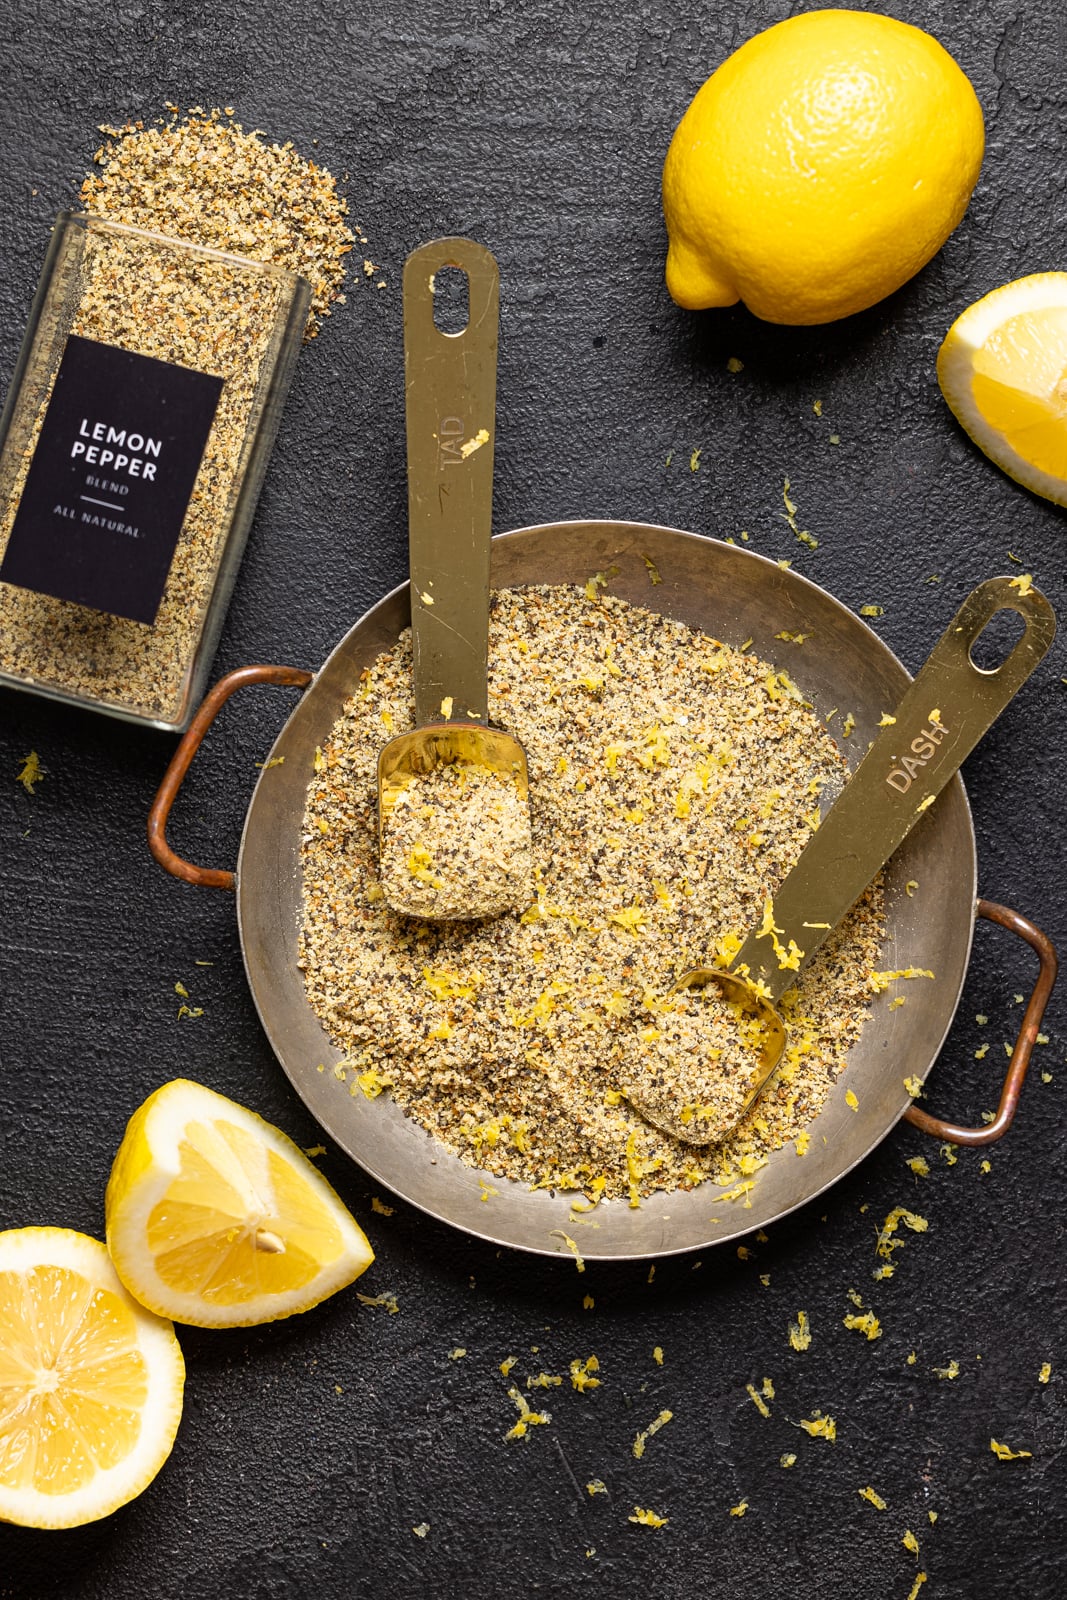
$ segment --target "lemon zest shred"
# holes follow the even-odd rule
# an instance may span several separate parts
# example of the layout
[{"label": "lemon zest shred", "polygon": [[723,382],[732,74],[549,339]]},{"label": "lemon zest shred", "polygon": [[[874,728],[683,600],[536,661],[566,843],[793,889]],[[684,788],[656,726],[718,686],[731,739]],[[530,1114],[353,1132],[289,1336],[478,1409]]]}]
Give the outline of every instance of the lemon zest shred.
[{"label": "lemon zest shred", "polygon": [[591,1375],[599,1370],[599,1361],[595,1355],[591,1355],[583,1363],[579,1357],[571,1361],[569,1369],[572,1387],[579,1392],[583,1393],[588,1389],[600,1386],[600,1379]]},{"label": "lemon zest shred", "polygon": [[526,1437],[531,1426],[547,1424],[551,1422],[551,1413],[534,1411],[529,1405],[521,1391],[515,1385],[508,1388],[508,1394],[519,1410],[519,1417],[513,1427],[504,1434],[505,1441]]},{"label": "lemon zest shred", "polygon": [[36,751],[32,749],[23,759],[23,764],[16,777],[15,781],[21,784],[29,795],[33,795],[35,791],[35,786],[45,774],[45,770],[42,766]]},{"label": "lemon zest shred", "polygon": [[550,1230],[549,1236],[561,1239],[567,1248],[573,1252],[578,1272],[582,1274],[585,1270],[585,1263],[577,1242],[562,1230]]},{"label": "lemon zest shred", "polygon": [[871,971],[867,977],[868,987],[875,993],[883,992],[891,982],[901,979],[908,979],[923,978],[934,979],[935,973],[928,969],[920,969],[916,967],[881,971]]},{"label": "lemon zest shred", "polygon": [[751,1382],[746,1385],[746,1390],[753,1403],[764,1418],[769,1418],[771,1414],[770,1409],[767,1405],[764,1399],[754,1385]]},{"label": "lemon zest shred", "polygon": [[864,1333],[869,1343],[882,1336],[882,1329],[879,1319],[873,1312],[868,1310],[859,1314],[848,1314],[843,1319],[843,1323],[846,1328]]},{"label": "lemon zest shred", "polygon": [[902,1207],[896,1207],[889,1213],[878,1235],[876,1246],[876,1253],[885,1260],[889,1261],[894,1251],[904,1246],[905,1241],[893,1237],[901,1223],[913,1232],[927,1232],[929,1225],[927,1219]]},{"label": "lemon zest shred", "polygon": [[644,1509],[635,1505],[633,1514],[627,1519],[631,1522],[656,1528],[665,1527],[670,1518],[658,1516],[652,1509]]},{"label": "lemon zest shred", "polygon": [[794,1350],[803,1351],[809,1348],[811,1341],[811,1331],[807,1313],[802,1310],[797,1313],[797,1322],[789,1324],[789,1343]]},{"label": "lemon zest shred", "polygon": [[369,1296],[357,1291],[356,1296],[359,1301],[366,1306],[384,1309],[389,1315],[398,1314],[399,1306],[395,1294],[387,1292],[377,1296]]},{"label": "lemon zest shred", "polygon": [[636,1435],[632,1447],[632,1453],[635,1459],[642,1459],[647,1442],[652,1436],[673,1419],[673,1412],[664,1408],[647,1428]]},{"label": "lemon zest shred", "polygon": [[998,1459],[1003,1461],[1020,1459],[1032,1457],[1032,1452],[1024,1450],[1014,1451],[1010,1447],[991,1438],[990,1443],[990,1449],[996,1455]]}]

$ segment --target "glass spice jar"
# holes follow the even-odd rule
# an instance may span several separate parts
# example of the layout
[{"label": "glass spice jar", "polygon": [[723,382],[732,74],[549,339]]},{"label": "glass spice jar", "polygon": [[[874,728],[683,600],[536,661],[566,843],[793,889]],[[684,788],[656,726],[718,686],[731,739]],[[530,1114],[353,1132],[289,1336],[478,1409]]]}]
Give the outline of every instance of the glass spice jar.
[{"label": "glass spice jar", "polygon": [[312,288],[303,278],[277,268],[87,215],[67,212],[56,223],[0,429],[0,682],[162,729],[182,731],[201,697],[306,323]]}]

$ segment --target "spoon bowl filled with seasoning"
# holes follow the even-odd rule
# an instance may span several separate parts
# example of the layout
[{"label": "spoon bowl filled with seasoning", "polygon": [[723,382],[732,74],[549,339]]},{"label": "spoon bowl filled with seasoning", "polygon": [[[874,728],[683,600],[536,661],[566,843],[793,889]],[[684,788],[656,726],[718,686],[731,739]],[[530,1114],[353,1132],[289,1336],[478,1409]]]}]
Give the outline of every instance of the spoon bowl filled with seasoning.
[{"label": "spoon bowl filled with seasoning", "polygon": [[[377,767],[380,880],[387,905],[404,915],[435,921],[470,921],[525,909],[533,897],[529,781],[525,751],[515,736],[488,723],[489,580],[499,283],[497,264],[487,249],[469,240],[449,237],[423,246],[408,257],[403,275],[413,670],[416,727],[391,739],[380,752]],[[448,266],[467,274],[470,317],[460,332],[441,331],[434,314],[435,275]]]}]

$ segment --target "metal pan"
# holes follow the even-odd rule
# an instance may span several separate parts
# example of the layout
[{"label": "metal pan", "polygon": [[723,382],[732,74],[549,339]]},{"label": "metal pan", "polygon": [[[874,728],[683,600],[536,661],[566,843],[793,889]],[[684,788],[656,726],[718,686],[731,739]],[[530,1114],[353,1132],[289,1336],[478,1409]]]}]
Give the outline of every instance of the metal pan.
[{"label": "metal pan", "polygon": [[[969,1144],[990,1143],[1008,1128],[1055,973],[1055,956],[1045,936],[1018,914],[976,899],[976,847],[963,781],[956,776],[887,868],[888,933],[883,966],[934,970],[937,981],[911,986],[905,1008],[876,1002],[842,1080],[811,1129],[810,1149],[801,1159],[790,1145],[772,1156],[743,1198],[726,1201],[714,1186],[653,1196],[634,1209],[626,1201],[604,1202],[587,1214],[572,1212],[569,1199],[482,1174],[452,1156],[388,1099],[352,1097],[330,1070],[340,1058],[307,1001],[296,955],[302,911],[300,827],[316,747],[323,744],[362,672],[409,624],[407,583],[379,602],[350,630],[317,674],[290,667],[249,667],[229,675],[208,696],[176,751],[149,817],[149,841],[160,864],[188,882],[234,889],[247,977],[267,1037],[297,1092],[329,1135],[376,1180],[431,1215],[491,1242],[546,1254],[567,1250],[566,1233],[588,1259],[654,1257],[727,1242],[779,1218],[823,1192],[869,1154],[903,1115],[936,1138]],[[824,719],[835,706],[856,719],[849,745],[857,760],[874,736],[883,711],[901,698],[910,675],[883,642],[831,595],[794,572],[740,548],[672,529],[635,523],[571,522],[522,529],[493,539],[492,574],[495,587],[586,582],[595,571],[617,567],[611,591],[739,646],[746,641],[767,660],[781,657],[776,634],[800,629],[812,636],[789,660],[790,673]],[[913,1105],[902,1080],[927,1078],[950,1028],[964,982],[976,914],[986,915],[1019,933],[1036,951],[1041,965],[992,1124],[970,1129],[934,1118]],[[165,840],[166,821],[177,790],[212,719],[234,689],[251,682],[290,683],[307,689],[277,738],[247,812],[236,873],[198,867],[179,858]],[[846,1087],[857,1093],[858,1112],[845,1105]],[[913,898],[904,891],[910,879],[922,886]],[[663,581],[651,586],[649,560]],[[487,1201],[481,1178],[495,1191]]]}]

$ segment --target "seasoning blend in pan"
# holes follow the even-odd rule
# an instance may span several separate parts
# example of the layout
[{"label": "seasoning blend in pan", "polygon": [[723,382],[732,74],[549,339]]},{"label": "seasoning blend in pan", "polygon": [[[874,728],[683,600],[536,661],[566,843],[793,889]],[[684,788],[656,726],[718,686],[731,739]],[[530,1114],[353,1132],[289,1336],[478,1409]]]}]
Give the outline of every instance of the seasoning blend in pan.
[{"label": "seasoning blend in pan", "polygon": [[[944,787],[1048,651],[1056,631],[1055,617],[1047,598],[1021,580],[1002,577],[986,581],[969,596],[878,737],[765,909],[760,925],[751,930],[727,970],[703,967],[686,971],[651,1015],[651,1026],[634,1031],[619,1055],[620,1082],[632,1104],[654,1123],[689,1144],[710,1144],[724,1138],[739,1122],[768,1081],[785,1052],[788,1031],[776,1004]],[[992,671],[977,667],[970,655],[976,640],[998,611],[1012,609],[1024,620],[1024,632],[1004,661]]]},{"label": "seasoning blend in pan", "polygon": [[[399,913],[431,920],[471,920],[524,910],[533,897],[527,762],[522,745],[511,734],[488,725],[489,582],[499,283],[497,264],[487,249],[463,238],[447,238],[422,246],[406,260],[404,275],[404,306],[411,608],[416,728],[393,738],[380,752],[377,771],[381,883],[387,903]],[[437,327],[434,310],[434,274],[446,267],[461,268],[469,281],[469,318],[462,332],[446,333]]]},{"label": "seasoning blend in pan", "polygon": [[[888,862],[884,891],[876,881],[802,974],[786,1060],[757,1104],[722,1144],[696,1149],[662,1134],[606,1087],[610,1032],[559,978],[559,961],[597,955],[642,961],[652,990],[674,956],[678,972],[715,946],[717,934],[759,924],[766,893],[797,860],[819,783],[802,751],[795,765],[781,748],[810,716],[829,788],[844,759],[824,727],[831,707],[846,706],[855,749],[867,748],[911,682],[901,664],[853,612],[802,576],[731,544],[649,525],[589,521],[523,529],[494,539],[495,630],[506,655],[491,681],[500,720],[523,737],[537,784],[538,909],[464,929],[406,922],[384,909],[378,885],[374,774],[386,709],[395,727],[413,722],[406,583],[355,624],[316,674],[283,665],[240,668],[217,684],[177,749],[151,812],[148,841],[165,869],[191,883],[234,889],[246,970],[264,1030],[297,1092],[332,1138],[378,1182],[450,1225],[500,1244],[556,1255],[577,1240],[584,1258],[652,1258],[733,1240],[773,1222],[838,1181],[904,1118],[940,1142],[988,1146],[1009,1129],[1056,972],[1055,950],[1022,914],[978,898],[975,836],[958,774]],[[992,1120],[968,1127],[915,1103],[952,1026],[979,917],[1016,932],[1040,963]],[[234,691],[253,683],[288,683],[305,689],[261,771],[246,819],[236,872],[199,866],[176,855],[165,837],[172,804],[206,729]],[[775,737],[765,744],[745,719],[735,719],[737,767],[719,733],[733,662],[738,690],[762,700]],[[641,685],[620,661],[622,618],[652,598],[660,612],[622,630],[654,668],[659,640],[690,686],[655,673]],[[721,903],[725,875],[710,870],[707,821],[731,835],[750,890],[746,909]],[[782,622],[801,614],[812,631],[793,679],[772,666]],[[672,894],[646,827],[653,816],[684,852]],[[537,1177],[538,1145],[574,1137],[586,1149]],[[545,613],[563,620],[566,652],[555,671],[545,671]],[[502,1096],[547,1097],[548,1117],[506,1117]],[[593,1117],[573,1123],[550,1103],[557,1082]],[[525,947],[532,981],[516,994],[516,957],[501,950],[514,937]],[[581,762],[553,763],[545,743],[579,739]],[[634,727],[631,696],[643,696],[655,721]],[[615,1013],[615,984],[598,984],[599,1012]],[[586,826],[602,827],[610,860],[589,846]],[[812,1030],[826,1036],[822,1065],[806,1050]],[[614,569],[611,596],[589,577],[594,569]],[[761,671],[727,641],[754,641]],[[721,777],[696,771],[710,756],[727,758]],[[366,972],[367,982],[338,984],[347,963]],[[426,1138],[426,1108],[451,1120]],[[1026,723],[1015,729],[1020,764],[1028,758]],[[784,757],[782,776],[766,767],[767,750]],[[952,1088],[943,1071],[937,1101]]]}]

